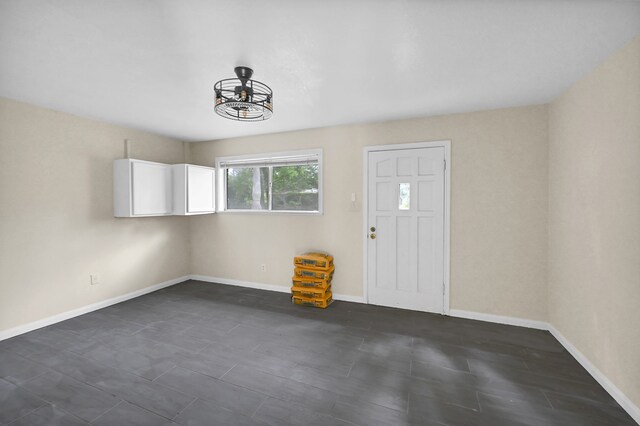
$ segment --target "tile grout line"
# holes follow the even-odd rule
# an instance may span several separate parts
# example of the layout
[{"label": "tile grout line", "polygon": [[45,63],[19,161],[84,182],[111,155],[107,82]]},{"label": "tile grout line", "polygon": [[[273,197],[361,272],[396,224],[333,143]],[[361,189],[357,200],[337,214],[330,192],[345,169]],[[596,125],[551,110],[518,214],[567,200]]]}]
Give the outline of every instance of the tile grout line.
[{"label": "tile grout line", "polygon": [[96,417],[89,421],[87,422],[92,423],[93,423],[110,411],[116,408],[125,402],[123,401],[125,400],[119,400],[119,401],[117,404],[103,412]]},{"label": "tile grout line", "polygon": [[157,380],[163,376],[176,368],[182,368],[175,364],[173,366],[158,376],[152,380],[149,381],[152,383],[157,383],[158,385],[162,385],[161,384],[156,382],[156,380]]},{"label": "tile grout line", "polygon": [[142,405],[141,404],[130,400],[124,399],[123,401],[129,404],[145,411],[162,418],[171,421],[172,419],[164,415],[150,409]]},{"label": "tile grout line", "polygon": [[[45,371],[35,376],[17,383],[13,383],[13,384],[22,388],[21,384],[22,385],[27,383],[53,371],[54,371],[47,367],[28,358],[24,357],[21,357],[35,364],[43,367],[47,369],[47,371]],[[10,383],[12,383],[3,378],[0,378]]]},{"label": "tile grout line", "polygon": [[172,421],[181,415],[182,413],[199,399],[198,397],[194,397],[185,407],[178,411],[178,413],[170,419]]},{"label": "tile grout line", "polygon": [[[137,377],[146,381],[153,382],[155,379],[150,379],[141,375],[137,373],[132,370],[122,367],[110,365],[100,360],[87,356],[87,353],[81,353],[66,351],[89,362],[97,364],[105,368],[110,369],[114,369],[129,374],[133,375]],[[111,349],[125,352],[132,355],[141,356],[145,355],[124,347],[112,346],[106,343],[100,342],[100,345]],[[70,376],[68,376],[74,379],[93,387],[102,390],[96,386]],[[64,373],[60,374],[68,375]]]},{"label": "tile grout line", "polygon": [[[125,401],[125,400],[110,392],[99,387],[94,384],[84,381],[60,371],[50,367],[47,365],[35,360],[22,356],[26,359],[34,363],[45,367],[48,371],[41,374],[22,383],[25,384],[45,375],[46,374],[51,373],[58,374],[69,380],[75,381],[98,391],[116,399],[120,401]],[[47,400],[37,395],[20,385],[16,385],[25,391],[34,396],[40,399],[53,406],[55,406],[55,402]],[[90,361],[89,359],[73,353],[69,352],[69,353],[80,357]],[[59,352],[67,352],[62,350]],[[77,416],[74,414],[75,417],[79,417]],[[102,364],[99,365],[103,366]]]},{"label": "tile grout line", "polygon": [[348,372],[346,376],[348,379],[350,376],[350,374],[357,361],[354,361],[351,365]]},{"label": "tile grout line", "polygon": [[16,418],[12,420],[8,423],[6,425],[8,426],[29,415],[33,413],[46,405],[49,405],[53,406],[51,403],[41,398],[38,398],[43,401],[43,404],[29,411],[23,415]]},{"label": "tile grout line", "polygon": [[[234,365],[221,376],[216,379],[221,380],[222,380],[224,376],[225,376],[238,365],[239,365],[239,362]],[[229,383],[228,381],[227,383]]]},{"label": "tile grout line", "polygon": [[549,399],[545,391],[543,390],[541,390],[541,392],[544,396],[547,402],[548,402],[552,409],[556,410],[556,409]]},{"label": "tile grout line", "polygon": [[478,404],[479,410],[479,412],[483,412],[482,405],[480,402],[479,391],[477,390],[475,390],[475,394],[476,400]]},{"label": "tile grout line", "polygon": [[259,405],[256,408],[251,415],[250,418],[255,420],[258,421],[260,420],[256,418],[255,417],[256,414],[262,406],[266,401],[269,398],[263,398]]},{"label": "tile grout line", "polygon": [[195,354],[199,354],[203,353],[204,350],[212,346],[213,345],[214,345],[213,341],[212,343],[210,343],[202,348],[196,352],[195,353]]},{"label": "tile grout line", "polygon": [[[58,374],[69,380],[71,380],[83,384],[104,394],[110,397],[114,398],[119,401],[115,406],[108,409],[105,412],[110,410],[124,401],[124,400],[91,384],[75,378],[59,371],[51,369],[45,365],[25,357],[27,359],[37,364],[42,365],[50,370],[24,382],[25,384],[48,373]],[[29,414],[46,405],[50,405],[53,407],[77,418],[85,421],[85,419],[72,412],[56,406],[56,402],[46,399],[19,385],[14,385],[45,403],[28,413]],[[87,423],[91,423],[94,419],[91,421],[86,420]],[[98,417],[104,414],[103,412]],[[25,417],[23,416],[19,418]],[[16,420],[16,418],[12,423]]]}]

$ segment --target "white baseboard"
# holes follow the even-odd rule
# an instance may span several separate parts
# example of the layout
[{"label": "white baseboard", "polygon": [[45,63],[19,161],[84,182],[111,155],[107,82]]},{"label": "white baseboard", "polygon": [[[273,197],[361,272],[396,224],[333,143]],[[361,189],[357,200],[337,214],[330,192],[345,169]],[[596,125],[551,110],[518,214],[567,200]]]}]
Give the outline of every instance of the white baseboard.
[{"label": "white baseboard", "polygon": [[616,386],[584,355],[566,338],[551,324],[541,321],[487,314],[461,310],[451,309],[449,313],[450,316],[491,322],[503,324],[519,326],[549,331],[559,342],[621,406],[639,425],[640,423],[640,408],[636,405]]},{"label": "white baseboard", "polygon": [[339,294],[333,293],[333,299],[336,300],[348,302],[360,303],[365,304],[366,302],[365,298],[361,296],[356,296]]},{"label": "white baseboard", "polygon": [[640,408],[636,405],[616,386],[584,355],[567,339],[552,325],[548,323],[548,330],[567,350],[594,378],[620,405],[639,425],[640,423]]},{"label": "white baseboard", "polygon": [[213,283],[222,284],[256,289],[263,290],[287,293],[291,291],[289,287],[270,284],[260,283],[231,279],[201,275],[191,275],[189,279]]},{"label": "white baseboard", "polygon": [[620,405],[634,420],[640,424],[640,408],[636,405],[617,387],[583,354],[551,324],[541,321],[503,316],[451,309],[449,313],[450,316],[491,322],[509,325],[512,325],[549,331],[565,348],[591,375]]},{"label": "white baseboard", "polygon": [[488,314],[462,310],[454,309],[450,309],[449,314],[450,316],[469,319],[484,321],[502,324],[511,325],[543,330],[548,330],[550,326],[546,322],[520,318]]},{"label": "white baseboard", "polygon": [[[237,286],[278,292],[289,293],[291,287],[262,283],[258,283],[225,278],[200,275],[191,275],[190,279],[213,283],[223,284]],[[365,303],[364,297],[358,296],[344,295],[333,293],[333,299],[343,301],[359,303]]]},{"label": "white baseboard", "polygon": [[0,341],[50,325],[75,317],[116,304],[127,300],[141,296],[184,281],[188,280],[190,276],[183,276],[122,295],[81,307],[26,324],[1,331],[0,332]]}]

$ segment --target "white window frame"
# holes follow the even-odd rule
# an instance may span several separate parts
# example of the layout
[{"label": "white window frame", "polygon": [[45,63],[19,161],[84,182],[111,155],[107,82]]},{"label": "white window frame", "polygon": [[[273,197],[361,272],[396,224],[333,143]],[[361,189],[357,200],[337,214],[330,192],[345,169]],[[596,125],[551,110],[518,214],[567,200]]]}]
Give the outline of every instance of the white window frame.
[{"label": "white window frame", "polygon": [[[323,215],[323,153],[322,149],[312,149],[308,150],[299,150],[269,153],[262,153],[245,155],[216,157],[217,185],[217,190],[218,197],[217,204],[217,213],[264,214],[284,214],[307,215]],[[318,211],[276,210],[228,209],[226,204],[227,198],[226,190],[227,186],[226,176],[227,177],[226,169],[234,163],[245,163],[253,161],[258,162],[263,166],[270,163],[277,165],[288,160],[294,162],[296,158],[316,157],[318,165]]]}]

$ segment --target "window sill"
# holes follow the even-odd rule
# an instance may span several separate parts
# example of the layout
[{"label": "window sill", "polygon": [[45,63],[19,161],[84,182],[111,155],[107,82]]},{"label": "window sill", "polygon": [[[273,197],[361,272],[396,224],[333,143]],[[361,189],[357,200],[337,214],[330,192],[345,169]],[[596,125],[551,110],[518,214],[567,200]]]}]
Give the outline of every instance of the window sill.
[{"label": "window sill", "polygon": [[278,210],[274,211],[264,210],[221,210],[215,212],[221,214],[237,214],[260,215],[295,215],[318,216],[322,216],[324,212],[320,211],[296,211]]}]

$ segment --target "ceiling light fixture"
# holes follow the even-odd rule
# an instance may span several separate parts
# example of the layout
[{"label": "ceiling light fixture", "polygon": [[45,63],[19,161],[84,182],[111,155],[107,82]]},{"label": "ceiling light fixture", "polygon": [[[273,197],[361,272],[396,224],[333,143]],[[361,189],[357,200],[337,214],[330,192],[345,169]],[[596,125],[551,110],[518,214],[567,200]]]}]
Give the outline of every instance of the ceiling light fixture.
[{"label": "ceiling light fixture", "polygon": [[223,79],[214,84],[215,98],[215,112],[222,117],[233,120],[242,121],[260,121],[269,119],[272,115],[273,111],[273,91],[265,84],[255,80],[251,80],[253,69],[243,66],[239,66],[234,69],[237,78]]}]

